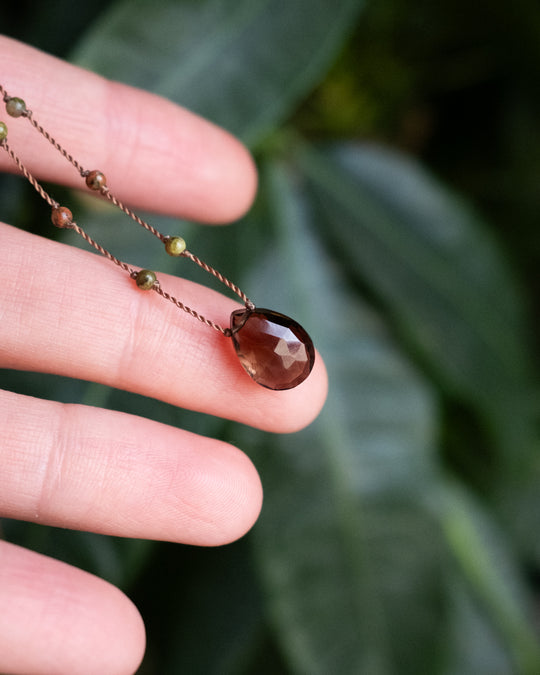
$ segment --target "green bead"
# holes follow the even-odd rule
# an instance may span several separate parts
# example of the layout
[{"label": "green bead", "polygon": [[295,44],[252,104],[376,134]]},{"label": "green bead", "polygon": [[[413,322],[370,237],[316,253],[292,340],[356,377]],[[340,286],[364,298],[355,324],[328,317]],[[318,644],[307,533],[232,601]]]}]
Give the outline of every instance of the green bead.
[{"label": "green bead", "polygon": [[165,240],[165,248],[167,253],[172,256],[180,256],[186,249],[186,243],[184,239],[180,237],[170,237]]},{"label": "green bead", "polygon": [[4,140],[7,137],[8,131],[7,127],[5,123],[0,121],[0,141]]},{"label": "green bead", "polygon": [[149,290],[153,288],[156,282],[156,276],[154,272],[150,270],[142,269],[136,274],[135,279],[137,285],[140,289],[145,290]]},{"label": "green bead", "polygon": [[12,97],[7,100],[6,105],[6,110],[9,115],[16,118],[21,116],[25,114],[27,110],[25,102],[22,98]]}]

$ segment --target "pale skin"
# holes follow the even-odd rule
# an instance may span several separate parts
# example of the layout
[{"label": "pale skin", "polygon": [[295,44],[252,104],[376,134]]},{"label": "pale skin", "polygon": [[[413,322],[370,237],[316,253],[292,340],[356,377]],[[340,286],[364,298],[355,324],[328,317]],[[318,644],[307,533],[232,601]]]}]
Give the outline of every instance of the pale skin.
[{"label": "pale skin", "polygon": [[[26,233],[13,225],[1,224],[2,280],[0,287],[0,367],[54,373],[97,382],[277,433],[295,432],[310,423],[322,408],[327,389],[326,371],[319,355],[309,380],[289,392],[272,392],[253,383],[240,367],[229,341],[156,295],[138,290],[126,274],[100,256],[87,252],[75,233],[72,247]],[[0,390],[0,516],[107,534],[210,546],[231,542],[245,534],[256,521],[262,505],[262,485],[254,465],[242,451],[227,444],[141,418],[102,409],[44,401]],[[249,153],[229,134],[170,102],[86,72],[12,40],[0,37],[1,82],[10,95],[24,98],[36,117],[85,167],[103,169],[113,192],[132,207],[216,224],[236,220],[250,207],[256,190],[256,172]],[[146,647],[143,621],[131,601],[109,583],[69,566],[0,540],[0,672],[12,674],[127,675],[136,672]],[[1,106],[0,119],[8,124],[10,144],[37,177],[77,188],[82,183],[75,170],[23,120],[9,118]],[[235,300],[179,278],[159,276],[164,288],[225,326]],[[1,151],[0,170],[14,171],[6,152]]]}]

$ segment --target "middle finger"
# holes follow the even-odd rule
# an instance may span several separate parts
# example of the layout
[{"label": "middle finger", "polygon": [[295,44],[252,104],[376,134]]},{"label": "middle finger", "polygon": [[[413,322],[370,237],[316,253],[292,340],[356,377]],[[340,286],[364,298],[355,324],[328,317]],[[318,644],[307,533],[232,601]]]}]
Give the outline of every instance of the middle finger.
[{"label": "middle finger", "polygon": [[[289,391],[272,391],[255,384],[246,374],[239,363],[230,340],[186,314],[154,293],[138,290],[130,278],[99,256],[35,236],[0,224],[0,242],[3,253],[2,270],[3,281],[0,285],[0,367],[50,372],[102,383],[156,398],[177,405],[235,420],[273,432],[290,432],[302,428],[318,414],[326,394],[326,374],[321,359],[317,358],[313,372],[303,384]],[[163,275],[164,285],[177,297],[220,324],[227,325],[229,314],[238,305],[217,292],[187,281]]]}]

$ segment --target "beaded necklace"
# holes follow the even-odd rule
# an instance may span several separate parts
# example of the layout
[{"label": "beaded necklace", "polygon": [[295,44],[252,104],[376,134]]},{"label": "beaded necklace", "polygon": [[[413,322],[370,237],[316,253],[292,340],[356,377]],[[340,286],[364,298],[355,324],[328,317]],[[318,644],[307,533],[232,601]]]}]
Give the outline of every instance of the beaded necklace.
[{"label": "beaded necklace", "polygon": [[73,230],[102,255],[126,272],[140,290],[153,290],[179,308],[232,341],[236,353],[243,368],[255,382],[264,387],[275,390],[286,390],[296,387],[308,377],[314,365],[315,352],[312,340],[302,326],[289,317],[269,309],[257,308],[241,289],[208,264],[189,251],[183,237],[165,235],[141,218],[110,191],[104,173],[99,170],[87,170],[70,154],[36,120],[23,99],[9,96],[1,84],[0,95],[3,99],[7,114],[14,118],[25,118],[78,172],[88,188],[106,198],[133,220],[160,240],[170,256],[187,258],[215,277],[242,300],[245,308],[232,311],[229,327],[224,327],[200,314],[163,289],[154,271],[146,269],[134,269],[116,257],[97,242],[79,225],[74,221],[72,212],[51,197],[7,143],[8,129],[6,124],[0,120],[0,147],[4,149],[28,181],[52,209],[51,219],[54,226]]}]

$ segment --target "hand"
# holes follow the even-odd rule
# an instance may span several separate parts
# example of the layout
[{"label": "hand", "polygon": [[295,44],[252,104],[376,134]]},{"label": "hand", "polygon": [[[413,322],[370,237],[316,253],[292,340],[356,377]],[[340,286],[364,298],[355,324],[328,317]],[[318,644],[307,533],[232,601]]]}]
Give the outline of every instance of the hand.
[{"label": "hand", "polygon": [[[120,270],[100,256],[1,224],[2,280],[0,287],[0,367],[55,373],[102,383],[275,432],[289,432],[305,426],[316,416],[326,396],[326,373],[319,357],[309,380],[291,391],[275,392],[258,387],[242,371],[229,341],[161,299],[137,290]],[[227,444],[119,412],[43,401],[0,390],[0,516],[108,534],[207,545],[225,544],[243,535],[254,523],[261,507],[262,489],[255,469],[245,454]],[[169,102],[81,70],[7,38],[0,38],[1,82],[10,95],[24,98],[39,120],[84,166],[103,169],[116,195],[137,208],[211,222],[234,220],[250,206],[256,187],[255,167],[245,149],[225,132]],[[5,542],[0,542],[0,673],[133,674],[141,660],[145,641],[142,620],[131,602],[115,588],[92,575]],[[81,188],[76,171],[26,123],[0,113],[9,130],[9,143],[37,177]],[[160,276],[167,290],[225,326],[235,302],[207,288],[177,278]],[[6,153],[1,151],[0,169],[14,170]]]}]

